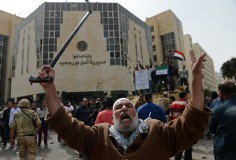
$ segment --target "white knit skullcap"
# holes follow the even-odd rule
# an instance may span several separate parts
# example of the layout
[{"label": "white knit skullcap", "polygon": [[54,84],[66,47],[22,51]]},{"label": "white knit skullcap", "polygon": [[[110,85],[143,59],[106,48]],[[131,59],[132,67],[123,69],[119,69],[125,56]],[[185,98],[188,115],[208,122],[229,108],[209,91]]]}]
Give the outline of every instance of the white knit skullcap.
[{"label": "white knit skullcap", "polygon": [[114,109],[118,102],[123,101],[121,100],[125,100],[131,103],[133,106],[134,108],[134,104],[132,103],[133,102],[126,98],[119,98],[118,101],[117,99],[113,105],[113,112],[114,110]]}]

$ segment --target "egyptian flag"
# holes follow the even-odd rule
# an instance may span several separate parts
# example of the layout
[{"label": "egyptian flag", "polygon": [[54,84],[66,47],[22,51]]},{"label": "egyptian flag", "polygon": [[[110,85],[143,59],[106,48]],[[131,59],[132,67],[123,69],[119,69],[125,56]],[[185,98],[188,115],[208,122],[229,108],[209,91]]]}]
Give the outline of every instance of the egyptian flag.
[{"label": "egyptian flag", "polygon": [[183,53],[177,50],[176,50],[174,54],[174,59],[182,60],[183,61],[184,60],[185,62],[185,57]]}]

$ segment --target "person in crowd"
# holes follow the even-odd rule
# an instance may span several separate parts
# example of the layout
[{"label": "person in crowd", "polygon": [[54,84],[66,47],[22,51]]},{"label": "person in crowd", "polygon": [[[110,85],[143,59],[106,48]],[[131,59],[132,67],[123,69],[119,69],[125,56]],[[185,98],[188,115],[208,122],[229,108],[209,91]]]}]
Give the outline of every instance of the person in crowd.
[{"label": "person in crowd", "polygon": [[168,97],[169,99],[169,107],[165,112],[166,118],[168,123],[169,120],[170,122],[170,110],[172,103],[176,100],[174,96],[170,96]]},{"label": "person in crowd", "polygon": [[164,112],[164,111],[161,106],[159,106],[153,103],[152,100],[152,94],[150,93],[146,93],[145,95],[145,99],[146,103],[139,107],[137,111],[138,117],[140,119],[144,120],[148,118],[157,119],[163,122],[166,122],[166,118]]},{"label": "person in crowd", "polygon": [[68,114],[68,115],[72,117],[73,115],[74,107],[72,106],[70,101],[66,101],[65,105],[64,106],[65,109]]},{"label": "person in crowd", "polygon": [[9,122],[10,116],[10,112],[12,108],[13,103],[10,99],[9,101],[8,99],[7,106],[3,111],[2,120],[3,134],[2,147],[5,148],[6,148],[7,142],[8,144],[9,140],[10,136],[9,138],[10,131]]},{"label": "person in crowd", "polygon": [[173,120],[177,118],[181,115],[182,115],[184,111],[186,106],[187,106],[188,102],[187,103],[188,96],[186,92],[185,91],[181,91],[180,93],[179,91],[179,99],[175,101],[171,104],[170,111],[170,120]]},{"label": "person in crowd", "polygon": [[93,99],[89,98],[87,99],[88,101],[88,107],[91,108],[94,106],[94,102]]},{"label": "person in crowd", "polygon": [[83,98],[82,102],[82,106],[80,106],[80,107],[76,109],[74,116],[77,120],[84,122],[85,125],[92,126],[92,108],[88,106],[88,100],[87,98]]},{"label": "person in crowd", "polygon": [[215,91],[213,91],[212,90],[211,95],[209,99],[206,104],[209,108],[210,107],[212,102],[216,99],[218,98],[218,93]]},{"label": "person in crowd", "polygon": [[166,60],[165,64],[166,63],[168,67],[168,72],[167,76],[168,84],[169,93],[173,93],[175,89],[174,80],[174,76],[175,66],[174,66],[172,61]]},{"label": "person in crowd", "polygon": [[[101,108],[103,107],[103,103],[101,99],[102,98],[97,98],[95,104],[95,105],[92,110],[92,120],[93,122],[92,121],[93,126],[96,122],[95,122],[97,118],[98,114],[99,113]],[[104,111],[106,109],[105,107]]]},{"label": "person in crowd", "polygon": [[9,122],[9,126],[11,126],[11,124],[13,121],[13,115],[16,113],[21,111],[21,109],[17,106],[17,102],[13,102],[12,109],[11,107],[10,113]]},{"label": "person in crowd", "polygon": [[40,128],[38,130],[38,145],[40,148],[42,139],[42,133],[44,137],[44,144],[46,148],[48,145],[48,131],[49,127],[45,120],[49,113],[48,111],[47,104],[45,100],[43,100],[41,105],[37,110],[36,112],[40,119],[42,123]]},{"label": "person in crowd", "polygon": [[112,108],[114,103],[114,99],[111,97],[106,97],[105,101],[106,109],[107,110],[104,110],[98,113],[97,117],[96,118],[95,125],[101,123],[108,123],[112,125],[113,125],[112,117],[113,113]]},{"label": "person in crowd", "polygon": [[204,76],[202,70],[206,54],[201,54],[199,58],[195,59],[194,55],[191,55],[192,65],[192,88],[191,101],[181,116],[175,120],[168,123],[162,123],[160,120],[150,119],[144,121],[138,119],[137,113],[132,102],[126,98],[121,98],[115,101],[113,108],[113,116],[114,126],[107,123],[99,124],[91,127],[76,119],[67,115],[64,108],[61,104],[60,100],[56,92],[57,90],[55,85],[55,70],[49,65],[44,65],[38,75],[38,79],[44,79],[49,76],[53,78],[54,80],[50,83],[43,81],[39,83],[45,90],[46,99],[51,117],[47,121],[50,126],[68,143],[66,144],[82,153],[91,160],[101,160],[108,159],[117,160],[124,159],[139,160],[143,159],[154,160],[159,159],[166,160],[192,145],[198,142],[207,126],[209,117],[211,113],[209,109],[204,107],[204,97],[202,81]]},{"label": "person in crowd", "polygon": [[[30,108],[30,110],[34,111],[37,115],[37,106],[36,101],[31,101]],[[35,126],[36,133],[38,133],[39,128],[40,130],[41,124],[40,127],[37,128],[37,126]],[[35,138],[37,141],[38,136],[37,138],[37,134],[35,134]]]},{"label": "person in crowd", "polygon": [[[188,97],[188,96],[186,92],[185,91],[181,91],[179,94],[179,99],[175,101],[171,104],[170,112],[171,116],[170,115],[170,120],[173,120],[181,116],[182,115],[184,111],[187,106],[188,102],[187,103]],[[185,149],[184,154],[184,160],[192,160],[192,147],[188,147],[190,148]],[[181,160],[182,158],[183,151],[182,153],[182,151],[175,156],[175,160]]]},{"label": "person in crowd", "polygon": [[35,101],[32,101],[30,107],[30,109],[34,111],[35,113],[37,110],[37,106]]},{"label": "person in crowd", "polygon": [[[20,112],[22,110],[17,106],[17,102],[13,102],[12,108],[10,112],[9,125],[10,127],[13,121],[13,115],[16,113]],[[10,140],[11,147],[14,148],[15,143],[15,139],[16,135],[14,135],[14,140],[13,138],[11,142]]]},{"label": "person in crowd", "polygon": [[144,94],[140,94],[139,98],[138,99],[135,104],[135,108],[137,111],[138,108],[144,104],[145,104],[145,99]]},{"label": "person in crowd", "polygon": [[[74,107],[72,106],[70,101],[66,101],[65,105],[62,104],[64,107],[68,115],[72,117],[73,115]],[[56,138],[58,138],[58,142],[62,142],[63,145],[65,145],[64,140],[63,142],[59,136]]]},{"label": "person in crowd", "polygon": [[156,70],[155,69],[155,66],[154,65],[150,67],[149,65],[146,65],[145,68],[146,69],[148,70],[148,74],[149,88],[149,89],[145,91],[148,92],[152,94],[153,92],[153,83],[151,75],[152,71]]},{"label": "person in crowd", "polygon": [[[80,106],[80,107],[76,109],[74,116],[77,120],[82,121],[85,125],[92,126],[93,122],[92,115],[93,115],[91,104],[89,107],[89,99],[85,98],[83,98],[82,102],[82,106]],[[83,156],[86,160],[86,157],[81,153],[79,153],[79,157],[82,158]]]},{"label": "person in crowd", "polygon": [[131,81],[133,82],[135,90],[135,94],[139,93],[138,92],[138,90],[136,90],[136,88],[135,81],[136,81],[135,77],[135,73],[136,71],[144,69],[144,68],[141,64],[139,60],[138,62],[134,67],[134,69],[131,69],[131,67],[127,68],[129,69],[129,73],[131,76]]},{"label": "person in crowd", "polygon": [[168,110],[170,108],[169,101],[168,93],[167,92],[163,92],[163,97],[159,98],[159,106],[161,106],[164,111],[165,113],[167,109]]},{"label": "person in crowd", "polygon": [[224,80],[218,85],[219,95],[220,99],[224,100],[224,104],[218,105],[213,108],[209,123],[209,128],[210,132],[214,135],[213,138],[213,142],[214,154],[215,160],[230,160],[235,159],[236,155],[235,149],[236,147],[236,124],[235,126],[236,118],[236,85],[234,81],[228,80]]},{"label": "person in crowd", "polygon": [[[213,109],[216,105],[219,105],[224,103],[224,100],[219,98],[218,97],[218,93],[215,91],[213,91],[212,90],[211,95],[209,99],[206,104],[209,108]],[[210,141],[213,137],[214,138],[212,134],[210,132],[208,128],[206,131],[206,136]]]},{"label": "person in crowd", "polygon": [[0,142],[2,143],[4,138],[3,129],[3,125],[2,121],[3,115],[3,110],[7,107],[5,105],[1,105],[0,108],[0,138],[1,136]]},{"label": "person in crowd", "polygon": [[164,82],[165,91],[168,91],[168,68],[167,64],[166,64],[163,62],[162,61],[160,65],[157,69],[157,71],[159,67],[160,68],[166,67],[167,69],[167,73],[163,74],[159,74],[155,75],[159,78],[157,78],[158,80],[157,84],[158,86],[158,93],[161,93],[162,87],[162,82]]},{"label": "person in crowd", "polygon": [[218,97],[219,98],[214,99],[210,105],[210,107],[209,108],[213,109],[216,107],[214,106],[220,105],[224,103],[224,100]]},{"label": "person in crowd", "polygon": [[156,68],[159,66],[155,65],[154,64],[153,69],[151,72],[151,77],[153,84],[153,92],[157,91],[156,90],[156,88],[155,90],[157,83],[158,85],[158,76],[156,74]]},{"label": "person in crowd", "polygon": [[177,67],[173,65],[174,66],[173,71],[173,79],[174,89],[176,89],[179,85],[179,71]]},{"label": "person in crowd", "polygon": [[17,136],[17,144],[19,152],[19,156],[20,160],[32,160],[36,159],[36,136],[35,138],[36,132],[34,124],[38,128],[40,128],[41,124],[41,122],[39,118],[35,112],[31,110],[30,109],[30,102],[26,99],[21,99],[18,104],[17,106],[21,108],[21,111],[14,114],[14,118],[11,124],[10,136],[12,142],[13,141],[15,132],[16,132]]},{"label": "person in crowd", "polygon": [[189,74],[188,76],[188,70],[186,70],[186,66],[184,64],[182,68],[179,72],[179,77],[181,87],[182,86],[188,86],[188,78]]}]

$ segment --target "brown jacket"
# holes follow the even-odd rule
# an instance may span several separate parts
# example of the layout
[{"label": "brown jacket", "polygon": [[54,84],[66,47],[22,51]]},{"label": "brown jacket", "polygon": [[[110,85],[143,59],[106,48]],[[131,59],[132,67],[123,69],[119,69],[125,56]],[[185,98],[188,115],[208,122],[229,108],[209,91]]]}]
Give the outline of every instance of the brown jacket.
[{"label": "brown jacket", "polygon": [[83,122],[79,121],[74,118],[70,117],[66,114],[65,109],[62,107],[49,119],[47,121],[52,128],[59,134],[59,136],[65,140],[69,146],[77,150],[82,153],[86,156],[91,160],[119,160],[123,159],[134,160],[141,160],[145,159],[150,160],[167,160],[178,152],[183,150],[195,144],[201,137],[208,124],[208,119],[210,115],[210,111],[205,107],[206,112],[201,111],[193,107],[189,104],[186,108],[182,116],[181,116],[175,120],[165,124],[160,121],[156,120],[150,120],[147,122],[149,127],[149,132],[139,135],[135,140],[128,148],[124,153],[123,148],[118,146],[115,139],[109,135],[109,124],[102,123],[91,127],[83,125]]}]

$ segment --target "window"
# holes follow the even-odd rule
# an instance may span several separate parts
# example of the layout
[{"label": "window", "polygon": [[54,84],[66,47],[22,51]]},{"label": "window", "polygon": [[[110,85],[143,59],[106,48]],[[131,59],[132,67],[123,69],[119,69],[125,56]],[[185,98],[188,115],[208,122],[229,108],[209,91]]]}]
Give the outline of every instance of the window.
[{"label": "window", "polygon": [[109,12],[109,17],[113,17],[113,12]]},{"label": "window", "polygon": [[115,65],[115,59],[110,59],[110,63],[111,65]]},{"label": "window", "polygon": [[154,62],[157,62],[157,55],[154,55],[153,58]]},{"label": "window", "polygon": [[54,17],[54,13],[55,15],[54,11],[51,11],[50,13],[50,17]]},{"label": "window", "polygon": [[152,35],[152,42],[155,42],[155,37],[156,36]]},{"label": "window", "polygon": [[50,37],[54,37],[54,31],[50,31]]},{"label": "window", "polygon": [[156,45],[153,45],[152,49],[153,47],[153,51],[156,51]]},{"label": "window", "polygon": [[154,33],[154,27],[152,26],[150,28],[152,33],[153,31]]}]

